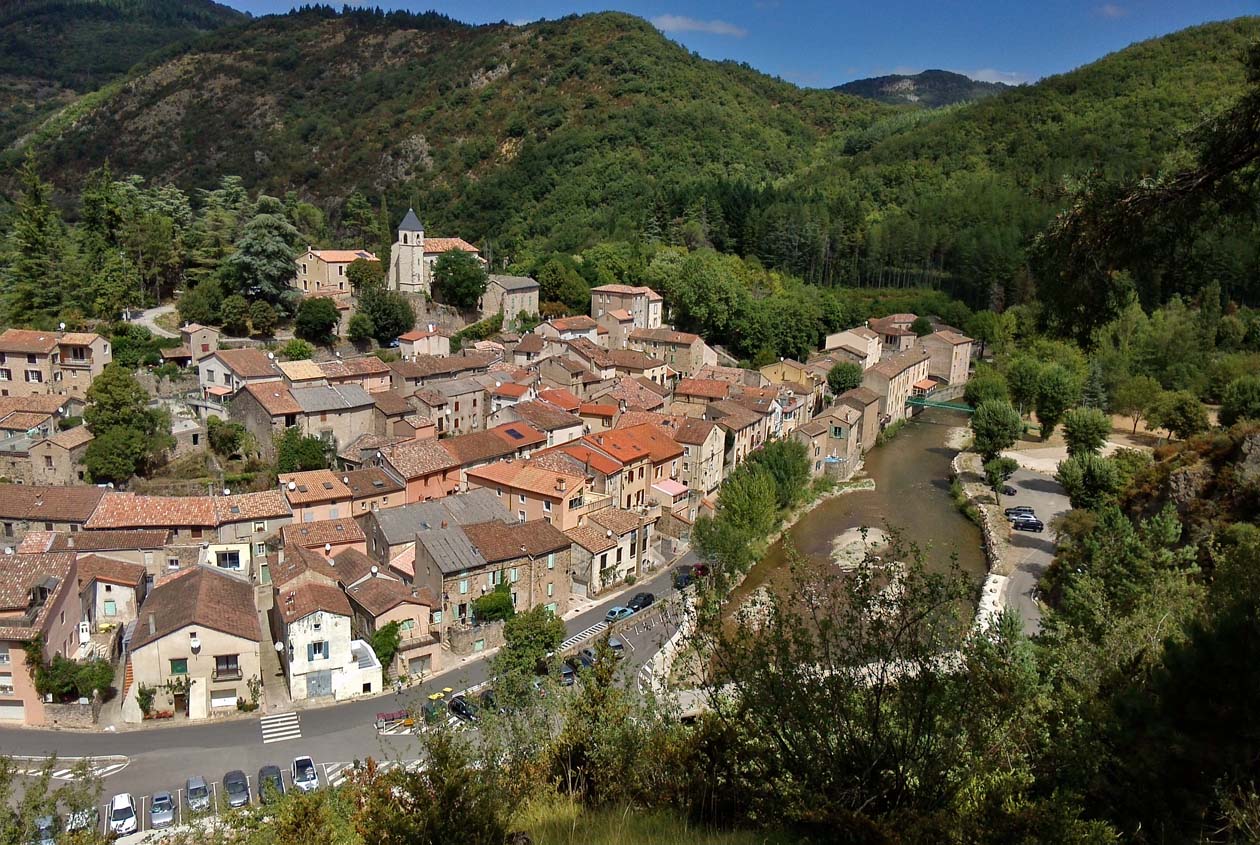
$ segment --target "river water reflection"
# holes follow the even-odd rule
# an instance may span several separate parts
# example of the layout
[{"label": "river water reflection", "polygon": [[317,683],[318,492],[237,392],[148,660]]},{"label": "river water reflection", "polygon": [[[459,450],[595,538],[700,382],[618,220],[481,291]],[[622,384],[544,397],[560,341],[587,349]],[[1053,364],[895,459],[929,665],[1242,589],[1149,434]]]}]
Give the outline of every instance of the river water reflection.
[{"label": "river water reflection", "polygon": [[[801,553],[819,562],[830,558],[833,539],[850,528],[890,526],[901,531],[904,539],[924,550],[929,570],[942,570],[948,567],[951,553],[955,553],[961,569],[979,582],[987,569],[980,530],[957,509],[949,493],[951,462],[957,451],[946,446],[950,428],[966,424],[966,417],[956,412],[929,408],[904,426],[892,442],[872,450],[865,460],[865,476],[875,480],[876,490],[849,493],[828,499],[799,520],[786,537]],[[776,590],[786,586],[785,540],[781,539],[771,546],[764,558],[751,569],[747,578],[734,593],[731,607],[738,607],[748,595],[764,585]]]}]

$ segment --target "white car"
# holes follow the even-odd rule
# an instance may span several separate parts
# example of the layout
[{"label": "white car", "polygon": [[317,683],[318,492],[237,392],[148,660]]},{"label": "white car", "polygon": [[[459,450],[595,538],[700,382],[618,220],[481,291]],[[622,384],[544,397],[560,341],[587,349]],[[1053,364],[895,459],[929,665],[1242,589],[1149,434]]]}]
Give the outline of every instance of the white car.
[{"label": "white car", "polygon": [[292,765],[292,781],[295,788],[304,792],[312,792],[319,788],[318,772],[312,759],[308,755],[294,758]]},{"label": "white car", "polygon": [[111,799],[109,807],[109,828],[111,833],[117,835],[124,835],[135,833],[138,829],[138,822],[135,810],[135,804],[131,794],[124,793],[116,795]]}]

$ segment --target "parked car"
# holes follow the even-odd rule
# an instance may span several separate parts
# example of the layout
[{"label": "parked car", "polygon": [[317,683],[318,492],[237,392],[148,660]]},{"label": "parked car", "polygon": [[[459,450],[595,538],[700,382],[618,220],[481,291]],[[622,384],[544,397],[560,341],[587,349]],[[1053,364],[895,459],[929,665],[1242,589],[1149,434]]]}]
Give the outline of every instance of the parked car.
[{"label": "parked car", "polygon": [[593,668],[597,662],[597,658],[594,649],[589,647],[582,650],[576,655],[568,659],[574,664],[574,668],[579,671],[586,669]]},{"label": "parked car", "polygon": [[655,598],[653,594],[649,592],[639,592],[628,602],[627,606],[634,612],[638,612],[653,604]]},{"label": "parked car", "polygon": [[436,725],[441,723],[444,719],[445,709],[439,701],[427,701],[422,705],[421,712],[424,723],[430,725]]},{"label": "parked car", "polygon": [[1021,506],[1006,508],[1004,512],[1007,518],[1012,519],[1021,514],[1034,515],[1034,509],[1030,506],[1021,505]]},{"label": "parked car", "polygon": [[185,791],[188,807],[193,811],[198,812],[205,811],[210,808],[211,794],[208,784],[204,777],[198,775],[189,777],[186,782]]},{"label": "parked car", "polygon": [[618,659],[622,659],[626,656],[625,643],[617,637],[609,637],[608,641],[608,645]]},{"label": "parked car", "polygon": [[34,824],[34,837],[31,841],[36,845],[55,845],[59,826],[59,817],[54,815],[36,817]]},{"label": "parked car", "polygon": [[283,797],[285,793],[285,789],[281,769],[275,765],[264,765],[258,772],[257,788],[259,795],[260,802],[266,804]]},{"label": "parked car", "polygon": [[1002,489],[1002,495],[1009,496],[1013,496],[1017,494],[1017,490],[1009,485],[1005,485]]},{"label": "parked car", "polygon": [[576,679],[576,672],[573,666],[566,661],[560,664],[560,683],[564,686],[573,686]]},{"label": "parked car", "polygon": [[456,695],[449,700],[448,704],[448,708],[452,715],[464,722],[471,723],[477,721],[478,717],[477,707],[463,695]]},{"label": "parked car", "polygon": [[149,828],[158,829],[170,826],[175,823],[176,808],[174,799],[170,792],[162,791],[153,794],[150,801],[149,820]]},{"label": "parked car", "polygon": [[485,688],[478,693],[477,698],[477,706],[481,711],[505,713],[505,709],[499,706],[493,688]]},{"label": "parked car", "polygon": [[709,576],[711,572],[710,568],[707,564],[699,563],[692,566],[691,569],[693,577],[697,578],[701,578]]},{"label": "parked car", "polygon": [[1017,518],[1012,521],[1012,529],[1037,533],[1043,532],[1045,527],[1042,521],[1034,517],[1028,517],[1024,518]]},{"label": "parked car", "polygon": [[225,797],[230,807],[234,808],[246,806],[250,803],[250,791],[247,777],[242,770],[233,770],[224,775],[223,782]]},{"label": "parked car", "polygon": [[294,787],[303,792],[312,792],[319,788],[318,772],[312,759],[308,756],[300,756],[293,759],[291,774]]},{"label": "parked car", "polygon": [[693,567],[686,565],[675,567],[673,574],[673,581],[675,589],[682,589],[688,586],[694,580]]},{"label": "parked car", "polygon": [[622,606],[615,606],[606,613],[605,621],[611,623],[619,621],[628,618],[634,614],[634,611],[628,607]]},{"label": "parked car", "polygon": [[135,833],[138,829],[138,822],[135,810],[135,803],[131,794],[123,793],[114,796],[111,800],[109,806],[109,830],[111,834],[120,836]]}]

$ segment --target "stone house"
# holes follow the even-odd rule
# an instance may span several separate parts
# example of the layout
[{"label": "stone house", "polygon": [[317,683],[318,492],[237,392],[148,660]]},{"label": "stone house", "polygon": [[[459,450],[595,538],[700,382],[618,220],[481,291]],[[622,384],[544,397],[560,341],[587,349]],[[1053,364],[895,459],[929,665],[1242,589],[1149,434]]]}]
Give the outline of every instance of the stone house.
[{"label": "stone house", "polygon": [[930,357],[924,347],[915,347],[907,351],[893,354],[865,372],[862,386],[881,396],[880,413],[884,425],[896,422],[907,417],[906,401],[915,393],[916,386],[928,380]]},{"label": "stone house", "polygon": [[432,291],[434,265],[442,254],[454,250],[469,253],[485,264],[477,248],[459,238],[426,238],[422,224],[412,208],[408,210],[397,230],[397,238],[389,253],[390,262],[386,276],[388,289],[412,294],[429,295]]},{"label": "stone house", "polygon": [[496,380],[493,387],[489,388],[490,410],[491,415],[505,408],[523,402],[528,402],[536,397],[532,385],[512,382],[504,382]]},{"label": "stone house", "polygon": [[51,435],[33,445],[30,451],[31,468],[34,483],[54,485],[70,485],[82,483],[84,479],[83,459],[89,445],[94,438],[86,426],[80,425]]},{"label": "stone house", "polygon": [[294,546],[302,549],[317,550],[327,558],[334,558],[343,551],[354,550],[362,553],[366,553],[366,537],[358,523],[351,516],[344,516],[339,518],[299,523],[293,523],[280,527],[281,544],[290,552]]},{"label": "stone house", "polygon": [[674,387],[670,410],[672,414],[699,418],[704,416],[705,410],[709,404],[727,399],[733,394],[734,386],[728,382],[714,379],[682,378]]},{"label": "stone house", "polygon": [[526,366],[535,362],[543,357],[547,344],[541,335],[533,333],[526,333],[514,347],[511,352],[512,362],[518,366]]},{"label": "stone house", "polygon": [[869,451],[876,445],[880,428],[880,411],[881,399],[880,395],[865,387],[858,387],[845,392],[836,400],[857,410],[862,414],[862,422],[860,427],[861,437],[861,448],[864,453]]},{"label": "stone house", "polygon": [[399,336],[399,353],[403,360],[414,360],[417,356],[438,357],[450,356],[450,334],[449,330],[437,326],[430,322],[423,328],[414,329]]},{"label": "stone house", "polygon": [[430,628],[431,612],[440,606],[440,602],[430,589],[407,586],[396,580],[378,577],[366,580],[345,590],[352,612],[352,633],[357,638],[368,641],[377,630],[388,624],[398,623],[400,636],[399,647],[391,664],[385,667],[386,672],[396,677],[425,678],[442,668],[440,638]]},{"label": "stone house", "polygon": [[82,531],[73,533],[59,532],[47,535],[47,541],[41,550],[53,552],[72,552],[82,558],[89,555],[143,566],[146,572],[145,591],[151,588],[157,579],[168,571],[168,564],[164,553],[168,545],[169,532],[164,529],[123,529],[111,530]]},{"label": "stone house", "polygon": [[402,481],[404,488],[403,498],[406,503],[423,502],[442,498],[458,491],[460,486],[461,471],[460,462],[448,448],[449,441],[427,440],[412,440],[380,447],[374,463]]},{"label": "stone house", "polygon": [[42,660],[49,661],[56,655],[73,658],[78,654],[79,642],[77,627],[83,616],[77,582],[77,560],[73,553],[42,553],[38,554],[6,554],[0,557],[0,722],[11,724],[44,725],[47,721],[43,698],[36,692],[31,670],[27,665],[25,646],[41,635],[44,642]]},{"label": "stone house", "polygon": [[957,332],[945,329],[929,334],[921,339],[921,344],[930,356],[928,374],[950,385],[965,384],[969,378],[973,344],[973,340]]},{"label": "stone house", "polygon": [[[142,715],[136,695],[142,685],[156,689],[155,710],[173,709],[193,719],[204,719],[218,711],[234,710],[238,699],[250,700],[248,685],[251,679],[261,680],[260,644],[262,636],[255,607],[254,588],[247,582],[212,568],[196,566],[161,580],[144,599],[131,642],[124,686],[123,716],[127,722],[141,722]],[[186,692],[169,692],[167,683],[185,687]]]},{"label": "stone house", "polygon": [[351,507],[355,516],[361,516],[370,511],[393,507],[399,507],[405,503],[406,486],[402,481],[390,473],[379,467],[367,467],[344,472],[341,479],[351,492]]},{"label": "stone house", "polygon": [[104,557],[88,553],[79,557],[77,580],[84,620],[89,623],[93,632],[99,631],[103,625],[124,626],[138,618],[138,610],[145,597],[147,584],[147,572],[144,565]]},{"label": "stone house", "polygon": [[342,476],[330,470],[325,469],[278,474],[278,482],[292,512],[292,521],[300,523],[331,519],[352,515],[352,494],[347,484],[342,480]]},{"label": "stone house", "polygon": [[597,508],[607,506],[608,498],[589,491],[585,476],[546,469],[530,459],[514,460],[508,459],[470,470],[467,474],[470,489],[485,488],[493,491],[503,502],[505,508],[516,516],[518,522],[541,521],[555,525],[562,530],[577,526],[584,515]]},{"label": "stone house", "polygon": [[91,383],[112,360],[109,341],[97,334],[88,332],[47,332],[10,328],[0,334],[0,396],[67,395],[82,399]]},{"label": "stone house", "polygon": [[5,546],[16,546],[31,531],[77,532],[88,522],[105,494],[105,490],[96,487],[23,485],[0,484],[0,532]]},{"label": "stone house", "polygon": [[377,256],[365,250],[316,250],[308,247],[307,251],[295,259],[296,273],[291,286],[305,293],[334,291],[339,292],[350,292],[351,287],[347,273],[350,264],[357,260],[372,262],[379,262]]},{"label": "stone house", "polygon": [[544,322],[535,329],[535,333],[539,335],[545,340],[573,341],[583,338],[597,344],[599,339],[598,325],[596,321],[590,317],[583,315],[576,315],[568,317],[558,317]]},{"label": "stone house", "polygon": [[390,388],[409,397],[417,388],[458,377],[488,372],[490,365],[498,360],[498,356],[490,353],[469,353],[439,357],[424,355],[416,355],[410,360],[392,362],[388,365],[391,370]]},{"label": "stone house", "polygon": [[[729,448],[724,446],[723,468],[727,476],[737,466],[744,461],[751,452],[763,444],[765,437],[766,426],[764,418],[729,400],[723,400],[709,404],[705,411],[704,419],[715,422],[729,437]],[[724,444],[728,440],[724,436]]]},{"label": "stone house", "polygon": [[343,700],[357,696],[379,693],[383,680],[380,665],[366,643],[352,637],[352,611],[346,593],[337,585],[313,581],[297,585],[287,585],[277,589],[272,619],[275,635],[284,648],[280,656],[288,680],[290,696],[294,701],[328,697]]},{"label": "stone house", "polygon": [[624,310],[632,316],[634,327],[640,329],[657,329],[661,327],[663,318],[663,299],[660,294],[648,287],[610,284],[592,288],[591,295],[590,315],[597,320],[609,311]]},{"label": "stone house", "polygon": [[654,411],[664,407],[670,394],[670,388],[642,379],[622,377],[611,384],[591,392],[588,401],[604,404],[615,403],[620,410]]},{"label": "stone house", "polygon": [[[614,429],[609,431],[587,435],[577,444],[599,454],[618,462],[620,476],[616,485],[615,498],[608,504],[626,509],[645,506],[649,503],[649,490],[652,482],[653,466],[650,451],[640,439],[622,430]],[[568,454],[576,454],[575,449]]]},{"label": "stone house", "polygon": [[546,434],[546,446],[550,447],[575,440],[584,434],[585,424],[580,418],[564,411],[544,401],[520,402],[502,409],[491,416],[490,422],[495,425],[514,422],[525,423]]},{"label": "stone house", "polygon": [[627,345],[632,349],[639,350],[665,363],[674,370],[685,375],[692,375],[706,365],[717,365],[717,356],[698,335],[666,328],[642,329],[637,328],[628,334]]},{"label": "stone house", "polygon": [[724,430],[713,421],[690,418],[679,424],[672,437],[683,447],[682,470],[681,477],[689,487],[692,500],[689,504],[689,517],[693,522],[698,514],[699,503],[701,499],[715,495],[725,475],[724,469],[725,437]]},{"label": "stone house", "polygon": [[916,345],[917,337],[910,327],[917,318],[915,314],[905,313],[900,313],[881,318],[873,318],[868,321],[868,328],[880,336],[883,348],[880,358],[909,351]]},{"label": "stone house", "polygon": [[865,370],[880,362],[883,345],[881,335],[865,326],[861,326],[840,332],[827,335],[824,342],[824,351],[831,353],[836,352],[843,352],[848,360],[859,364]]},{"label": "stone house", "polygon": [[427,388],[442,395],[446,400],[445,406],[449,413],[445,415],[447,430],[453,434],[461,434],[478,431],[483,429],[490,412],[487,389],[479,382],[471,377],[432,382]]},{"label": "stone house", "polygon": [[593,372],[581,363],[566,356],[552,356],[543,359],[539,365],[538,371],[541,380],[547,387],[564,390],[580,398],[589,398],[593,391],[603,380],[599,374]]},{"label": "stone house", "polygon": [[619,410],[617,404],[594,402],[586,402],[579,404],[578,415],[584,424],[587,432],[599,432],[608,430],[614,427]]},{"label": "stone house", "polygon": [[351,443],[359,434],[372,429],[375,404],[370,395],[361,387],[356,384],[347,384],[340,386],[327,385],[295,388],[290,392],[302,411],[298,424],[304,435],[320,438],[336,448]]},{"label": "stone house", "polygon": [[315,365],[328,385],[339,386],[353,384],[370,393],[389,389],[391,382],[391,371],[386,363],[373,355],[319,362]]},{"label": "stone house", "polygon": [[281,490],[274,489],[263,491],[212,497],[217,525],[216,540],[205,547],[205,563],[212,563],[219,568],[238,573],[266,583],[267,540],[278,530],[291,523],[293,519],[290,507]]},{"label": "stone house", "polygon": [[230,396],[247,385],[281,381],[283,374],[270,354],[254,348],[220,349],[197,363],[199,384],[204,394],[219,397]]},{"label": "stone house", "polygon": [[[368,553],[379,565],[411,583],[413,575],[414,547],[417,533],[451,525],[497,520],[507,522],[513,519],[502,502],[491,490],[479,489],[428,502],[419,502],[385,510],[370,512],[362,518],[362,526],[367,537]],[[394,563],[410,555],[400,570]]]},{"label": "stone house", "polygon": [[483,320],[501,313],[504,318],[504,329],[514,326],[519,314],[535,315],[539,313],[539,283],[530,277],[490,274],[487,279],[486,288],[478,303],[478,310]]},{"label": "stone house", "polygon": [[845,404],[838,404],[826,410],[818,417],[797,428],[792,437],[805,445],[814,477],[825,475],[840,480],[849,480],[859,465],[863,456],[861,430],[863,416],[861,412]]},{"label": "stone house", "polygon": [[607,347],[611,349],[628,347],[631,333],[635,330],[633,314],[623,309],[616,309],[606,312],[597,318],[597,324],[599,329],[607,333],[604,337]]}]

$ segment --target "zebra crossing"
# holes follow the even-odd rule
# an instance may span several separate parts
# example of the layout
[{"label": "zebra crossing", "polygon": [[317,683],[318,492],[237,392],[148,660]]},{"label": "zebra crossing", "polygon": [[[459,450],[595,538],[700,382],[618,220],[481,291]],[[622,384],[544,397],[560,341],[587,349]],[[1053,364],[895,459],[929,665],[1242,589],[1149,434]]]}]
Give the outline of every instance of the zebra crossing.
[{"label": "zebra crossing", "polygon": [[301,738],[300,718],[298,712],[287,712],[261,717],[260,724],[263,744],[286,741]]},{"label": "zebra crossing", "polygon": [[562,642],[557,653],[563,653],[577,644],[594,636],[608,628],[608,621],[601,621],[578,633],[571,636]]},{"label": "zebra crossing", "polygon": [[[89,776],[103,778],[120,772],[129,765],[130,760],[125,757],[109,757],[98,759],[89,759],[87,770]],[[50,777],[55,780],[73,781],[78,775],[79,769],[78,765],[84,758],[66,758],[58,757],[56,761],[56,767],[50,773]],[[32,777],[42,776],[46,768],[44,758],[13,758],[16,764],[14,771],[18,775]]]},{"label": "zebra crossing", "polygon": [[[326,786],[336,787],[346,782],[353,772],[355,764],[350,762],[323,763]],[[421,761],[417,760],[409,761],[398,761],[389,760],[376,763],[376,772],[385,773],[401,767],[409,771],[417,771],[421,766]]]}]

